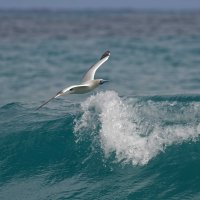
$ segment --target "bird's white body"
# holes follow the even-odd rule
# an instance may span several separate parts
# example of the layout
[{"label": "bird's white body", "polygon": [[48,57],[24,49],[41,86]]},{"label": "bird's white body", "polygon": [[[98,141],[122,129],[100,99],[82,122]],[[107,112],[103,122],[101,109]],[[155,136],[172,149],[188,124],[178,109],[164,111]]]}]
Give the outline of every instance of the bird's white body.
[{"label": "bird's white body", "polygon": [[91,91],[97,87],[99,86],[99,79],[95,80],[90,80],[86,82],[83,84],[77,85],[73,85],[62,90],[63,93],[65,93],[69,91],[71,91],[70,94],[80,94],[87,93]]},{"label": "bird's white body", "polygon": [[73,85],[66,88],[57,93],[57,95],[53,97],[41,105],[38,109],[42,107],[46,104],[53,99],[54,99],[65,94],[80,94],[87,93],[93,90],[100,85],[106,82],[107,82],[107,80],[99,79],[94,79],[94,74],[95,76],[96,71],[103,63],[107,61],[110,55],[110,52],[108,51],[106,51],[102,56],[98,62],[89,69],[83,77],[82,82],[81,84],[77,85]]}]

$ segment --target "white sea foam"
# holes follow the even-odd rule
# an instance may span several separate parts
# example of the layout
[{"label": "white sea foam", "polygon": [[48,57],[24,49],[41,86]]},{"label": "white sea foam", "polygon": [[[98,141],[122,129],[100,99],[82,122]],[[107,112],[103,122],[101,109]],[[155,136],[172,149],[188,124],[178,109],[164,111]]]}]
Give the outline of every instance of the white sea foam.
[{"label": "white sea foam", "polygon": [[[106,92],[102,92],[90,97],[80,105],[83,113],[80,119],[76,121],[74,130],[77,134],[78,140],[82,137],[80,133],[86,132],[82,130],[89,129],[88,134],[96,139],[96,132],[98,132],[98,138],[106,158],[110,156],[114,152],[116,156],[116,160],[119,162],[127,162],[136,165],[142,165],[146,164],[154,157],[165,150],[166,147],[173,144],[181,143],[187,140],[195,140],[200,133],[200,124],[195,118],[195,114],[199,113],[200,109],[199,103],[187,105],[181,107],[178,102],[167,102],[169,101],[154,102],[150,100],[141,101],[136,98],[132,98],[126,101],[121,99],[115,91],[107,91]],[[100,131],[98,127],[99,123],[100,121]]]}]

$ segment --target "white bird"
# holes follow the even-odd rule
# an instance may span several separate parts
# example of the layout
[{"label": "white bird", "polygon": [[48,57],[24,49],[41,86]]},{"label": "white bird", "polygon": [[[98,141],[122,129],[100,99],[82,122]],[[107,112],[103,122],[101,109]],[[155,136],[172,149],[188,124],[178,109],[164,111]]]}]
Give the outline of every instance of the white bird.
[{"label": "white bird", "polygon": [[37,110],[44,106],[45,105],[50,101],[56,98],[65,94],[81,94],[89,92],[93,90],[100,85],[101,85],[106,82],[108,82],[108,80],[100,79],[94,79],[95,74],[97,69],[105,62],[107,61],[110,55],[110,51],[106,51],[101,57],[99,61],[95,64],[91,66],[89,70],[87,71],[83,77],[81,84],[77,85],[73,85],[63,89],[64,90],[59,91],[55,96],[51,98],[40,106],[40,107],[37,108]]}]

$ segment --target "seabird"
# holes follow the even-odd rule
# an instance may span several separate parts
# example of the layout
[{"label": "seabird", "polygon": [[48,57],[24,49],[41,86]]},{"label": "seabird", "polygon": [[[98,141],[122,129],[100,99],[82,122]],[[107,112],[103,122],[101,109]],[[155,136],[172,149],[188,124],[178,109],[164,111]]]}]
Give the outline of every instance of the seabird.
[{"label": "seabird", "polygon": [[100,79],[94,79],[95,74],[97,70],[103,63],[107,61],[110,55],[110,51],[106,51],[101,57],[99,61],[95,64],[90,67],[83,77],[82,80],[81,84],[77,85],[73,85],[63,89],[64,90],[59,91],[56,95],[48,100],[49,101],[44,102],[41,106],[37,108],[37,110],[44,106],[45,105],[52,100],[65,94],[80,94],[87,93],[93,90],[100,85],[101,85],[106,82],[108,82],[108,80]]}]

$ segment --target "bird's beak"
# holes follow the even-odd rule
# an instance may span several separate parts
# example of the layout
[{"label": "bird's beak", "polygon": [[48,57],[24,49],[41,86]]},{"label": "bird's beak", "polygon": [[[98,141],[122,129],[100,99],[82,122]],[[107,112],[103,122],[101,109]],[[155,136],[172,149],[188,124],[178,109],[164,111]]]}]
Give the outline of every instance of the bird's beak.
[{"label": "bird's beak", "polygon": [[105,82],[109,82],[109,80],[102,80],[102,84],[107,83]]}]

